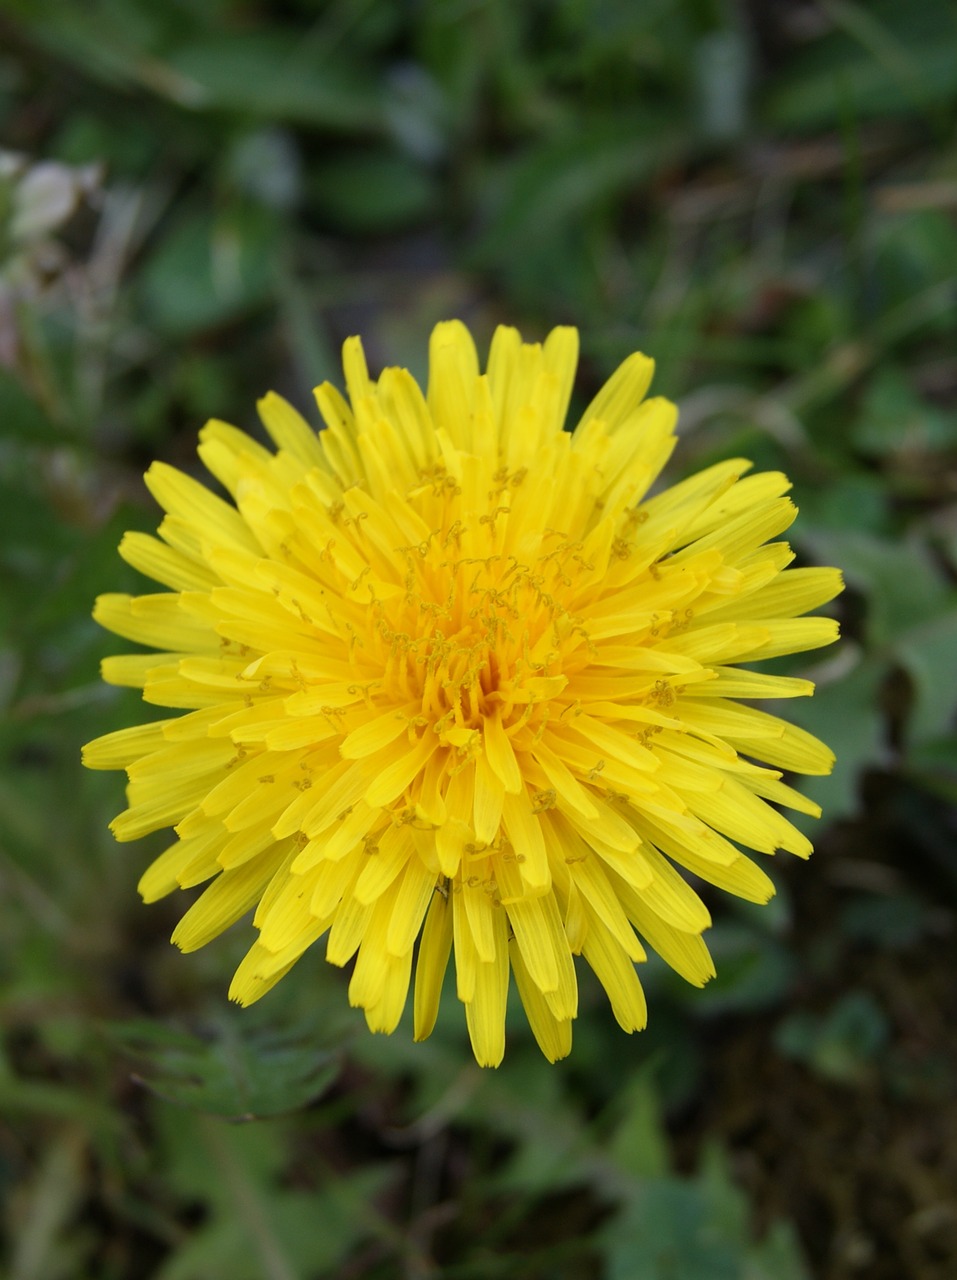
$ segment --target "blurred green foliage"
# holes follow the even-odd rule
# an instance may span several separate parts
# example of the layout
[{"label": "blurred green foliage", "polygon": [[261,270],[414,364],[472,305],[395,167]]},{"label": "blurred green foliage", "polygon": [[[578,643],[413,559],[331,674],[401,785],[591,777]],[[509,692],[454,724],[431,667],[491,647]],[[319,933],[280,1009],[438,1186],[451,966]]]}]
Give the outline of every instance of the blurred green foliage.
[{"label": "blurred green foliage", "polygon": [[[957,15],[948,0],[783,0],[742,5],[718,0],[424,0],[416,5],[376,1],[0,0],[0,702],[0,1177],[10,1280],[391,1277],[726,1280],[947,1280],[957,1269],[957,1049],[951,972],[957,881]],[[457,314],[484,339],[501,319],[539,335],[557,321],[582,328],[582,398],[634,348],[657,357],[657,390],[682,402],[683,470],[736,452],[789,472],[802,513],[795,535],[803,557],[845,568],[844,643],[807,669],[822,696],[787,708],[838,750],[836,773],[807,788],[826,807],[811,867],[774,867],[780,893],[767,909],[716,902],[717,980],[700,993],[649,963],[650,1029],[627,1041],[587,983],[572,1059],[551,1069],[515,1016],[505,1067],[484,1076],[471,1064],[453,999],[427,1045],[367,1036],[337,974],[311,955],[252,1013],[225,1007],[226,978],[245,945],[239,934],[184,960],[167,946],[177,905],[138,906],[134,886],[152,848],[114,846],[105,823],[121,805],[117,777],[79,774],[78,744],[142,715],[134,697],[100,687],[96,662],[113,647],[88,618],[95,593],[137,587],[114,551],[122,530],[156,525],[138,476],[154,455],[192,468],[196,427],[215,414],[252,429],[254,399],[273,385],[306,408],[312,384],[338,373],[338,341],[361,331],[372,359],[422,370],[430,324]]]}]

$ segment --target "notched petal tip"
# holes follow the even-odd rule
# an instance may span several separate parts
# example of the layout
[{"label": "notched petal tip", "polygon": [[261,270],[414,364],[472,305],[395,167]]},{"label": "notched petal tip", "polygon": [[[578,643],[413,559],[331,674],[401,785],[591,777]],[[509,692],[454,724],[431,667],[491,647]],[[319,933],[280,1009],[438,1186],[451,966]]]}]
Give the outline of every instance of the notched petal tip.
[{"label": "notched petal tip", "polygon": [[343,343],[342,354],[343,367],[349,396],[354,406],[372,391],[373,385],[369,376],[367,363],[361,338],[355,335],[347,338]]}]

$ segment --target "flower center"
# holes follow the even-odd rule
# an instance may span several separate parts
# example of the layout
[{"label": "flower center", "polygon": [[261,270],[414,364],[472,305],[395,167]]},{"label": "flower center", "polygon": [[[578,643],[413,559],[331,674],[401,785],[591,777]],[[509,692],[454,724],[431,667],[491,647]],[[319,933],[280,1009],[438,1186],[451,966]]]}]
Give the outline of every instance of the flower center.
[{"label": "flower center", "polygon": [[382,690],[391,701],[404,705],[416,702],[421,723],[430,725],[447,746],[462,746],[467,733],[481,728],[485,718],[496,713],[505,726],[530,722],[536,704],[566,682],[561,677],[566,613],[545,590],[545,575],[511,557],[492,555],[483,559],[436,554],[430,548],[408,574],[404,597],[374,604],[375,633],[383,668]]}]

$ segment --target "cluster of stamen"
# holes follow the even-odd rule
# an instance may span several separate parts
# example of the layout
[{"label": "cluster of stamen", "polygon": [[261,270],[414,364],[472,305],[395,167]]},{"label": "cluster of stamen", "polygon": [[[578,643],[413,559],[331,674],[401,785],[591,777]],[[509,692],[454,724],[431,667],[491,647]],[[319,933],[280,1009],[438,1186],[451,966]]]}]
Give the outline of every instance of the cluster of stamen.
[{"label": "cluster of stamen", "polygon": [[481,559],[447,556],[438,537],[434,537],[422,556],[411,557],[402,600],[374,603],[374,634],[383,666],[382,690],[397,704],[418,703],[421,709],[414,723],[431,726],[445,745],[461,748],[466,740],[462,732],[480,729],[484,718],[497,708],[506,724],[519,715],[528,723],[536,702],[523,688],[527,677],[558,674],[561,642],[571,627],[557,625],[562,611],[544,590],[544,575],[510,557],[506,562],[494,555]]}]

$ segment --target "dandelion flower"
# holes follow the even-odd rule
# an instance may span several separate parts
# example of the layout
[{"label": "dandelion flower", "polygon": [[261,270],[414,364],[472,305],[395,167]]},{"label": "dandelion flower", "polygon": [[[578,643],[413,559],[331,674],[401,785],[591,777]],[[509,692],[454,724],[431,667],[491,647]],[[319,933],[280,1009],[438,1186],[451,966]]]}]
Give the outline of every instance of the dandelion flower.
[{"label": "dandelion flower", "polygon": [[747,475],[750,463],[734,458],[648,496],[675,443],[676,406],[647,394],[654,362],[636,353],[607,381],[572,432],[564,429],[579,347],[574,329],[556,328],[542,344],[524,344],[514,328],[497,329],[484,375],[467,328],[453,320],[432,332],[427,395],[405,369],[389,368],[373,381],[357,337],[343,346],[348,400],[328,383],[315,392],[325,427],[317,433],[287,402],[271,392],[257,406],[276,453],[221,420],[204,427],[198,454],[232,502],[167,464],[153,464],[145,481],[166,514],[155,537],[129,532],[119,545],[122,558],[168,590],[99,597],[93,614],[102,626],[152,651],[106,658],[102,676],[178,714],[103,736],[85,747],[87,766],[128,771],[128,806],[111,825],[121,842],[172,826],[177,839],[147,870],[138,887],[146,902],[209,881],[172,934],[182,951],[198,949],[253,909],[258,935],[234,976],[229,995],[243,1005],[260,998],[323,936],[330,963],[353,966],[347,992],[374,1032],[395,1030],[413,984],[415,1039],[431,1034],[450,955],[476,1061],[495,1066],[503,1059],[510,973],[537,1042],[550,1061],[568,1054],[578,998],[575,955],[593,969],[625,1031],[643,1028],[647,1009],[636,968],[650,947],[690,983],[703,985],[715,972],[703,938],[710,913],[681,870],[750,901],[767,901],[773,882],[743,850],[809,856],[811,845],[774,805],[818,815],[819,809],[782,780],[782,771],[825,775],[834,757],[818,739],[752,703],[811,694],[811,682],[738,666],[829,644],[838,634],[832,618],[806,615],[842,589],[834,568],[789,568],[793,552],[779,537],[796,516],[782,473]]}]

